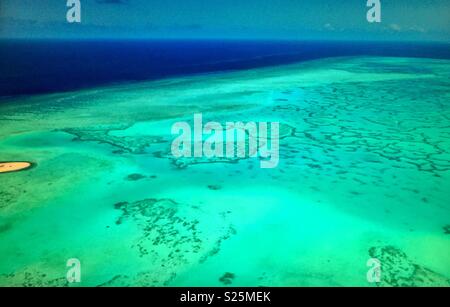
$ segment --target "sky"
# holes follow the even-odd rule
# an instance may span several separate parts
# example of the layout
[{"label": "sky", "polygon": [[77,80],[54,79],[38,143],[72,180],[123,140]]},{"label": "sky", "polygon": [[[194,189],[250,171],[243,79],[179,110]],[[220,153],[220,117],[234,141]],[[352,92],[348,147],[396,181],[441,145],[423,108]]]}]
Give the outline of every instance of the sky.
[{"label": "sky", "polygon": [[0,0],[0,38],[51,38],[60,39],[83,38],[88,39],[117,38],[220,39],[276,39],[299,40],[317,39],[322,40],[376,40],[441,41],[450,42],[450,0],[381,0],[381,23],[369,23],[366,18],[367,11],[366,0],[178,0],[81,0],[81,23],[69,24],[66,19],[66,0]]}]

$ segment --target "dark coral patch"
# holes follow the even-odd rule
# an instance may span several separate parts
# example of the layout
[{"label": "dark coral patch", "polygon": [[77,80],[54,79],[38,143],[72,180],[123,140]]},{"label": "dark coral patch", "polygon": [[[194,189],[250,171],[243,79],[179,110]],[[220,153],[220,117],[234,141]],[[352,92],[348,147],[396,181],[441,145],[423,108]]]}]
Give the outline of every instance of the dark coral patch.
[{"label": "dark coral patch", "polygon": [[213,190],[220,190],[223,188],[219,185],[208,185],[208,189]]},{"label": "dark coral patch", "polygon": [[129,203],[127,202],[120,202],[115,204],[114,203],[114,208],[117,209],[121,209],[122,207],[127,205]]},{"label": "dark coral patch", "polygon": [[447,225],[443,227],[444,233],[445,234],[449,235],[450,233],[450,225]]},{"label": "dark coral patch", "polygon": [[229,285],[232,284],[233,281],[235,277],[235,274],[227,272],[227,273],[224,274],[219,280],[219,281],[225,285]]},{"label": "dark coral patch", "polygon": [[146,178],[147,177],[141,174],[133,173],[135,174],[132,174],[128,175],[125,179],[128,181],[136,181],[141,180]]}]

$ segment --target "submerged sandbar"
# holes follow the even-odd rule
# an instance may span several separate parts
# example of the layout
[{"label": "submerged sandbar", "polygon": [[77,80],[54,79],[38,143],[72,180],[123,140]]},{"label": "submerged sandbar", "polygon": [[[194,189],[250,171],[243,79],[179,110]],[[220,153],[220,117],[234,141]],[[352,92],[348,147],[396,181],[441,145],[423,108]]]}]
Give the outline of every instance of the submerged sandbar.
[{"label": "submerged sandbar", "polygon": [[18,171],[25,170],[31,167],[32,165],[32,163],[28,162],[0,162],[0,173],[16,172]]}]

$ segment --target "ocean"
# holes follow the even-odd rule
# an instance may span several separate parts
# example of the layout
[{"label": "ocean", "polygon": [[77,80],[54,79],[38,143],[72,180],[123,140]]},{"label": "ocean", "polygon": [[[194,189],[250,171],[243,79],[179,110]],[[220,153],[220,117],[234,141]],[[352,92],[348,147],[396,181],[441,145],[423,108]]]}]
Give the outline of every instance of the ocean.
[{"label": "ocean", "polygon": [[[450,286],[450,65],[448,44],[318,42],[251,42],[35,41],[1,42],[0,162],[22,162],[34,166],[18,172],[0,172],[0,286],[354,286]],[[242,157],[176,156],[172,150],[174,124],[191,124],[195,114],[202,114],[204,122],[215,122],[224,127],[227,122],[279,123],[279,154],[276,167],[263,169],[259,158]],[[79,264],[80,283],[70,283],[66,277],[75,262]]]},{"label": "ocean", "polygon": [[61,92],[117,83],[160,79],[178,76],[227,71],[232,71],[279,65],[329,57],[348,56],[372,56],[423,57],[441,59],[450,59],[450,49],[448,44],[438,43],[354,42],[330,42],[312,41],[300,42],[278,41],[208,41],[108,40],[66,41],[62,40],[1,40],[0,45],[0,96],[5,96]]}]

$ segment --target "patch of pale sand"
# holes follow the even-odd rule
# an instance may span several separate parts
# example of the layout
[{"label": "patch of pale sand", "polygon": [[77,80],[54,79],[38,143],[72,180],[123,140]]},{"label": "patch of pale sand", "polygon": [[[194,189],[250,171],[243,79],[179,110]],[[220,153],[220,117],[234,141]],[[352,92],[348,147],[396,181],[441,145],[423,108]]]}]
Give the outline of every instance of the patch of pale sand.
[{"label": "patch of pale sand", "polygon": [[0,164],[0,173],[3,173],[14,172],[27,169],[31,167],[33,165],[29,162],[3,162],[1,163]]}]

